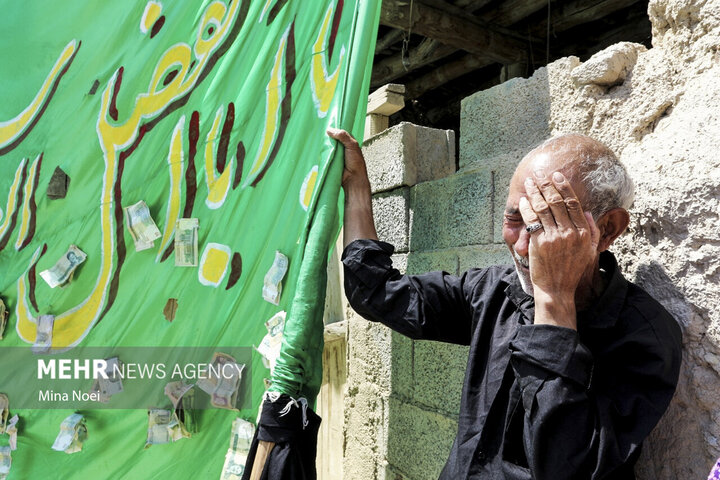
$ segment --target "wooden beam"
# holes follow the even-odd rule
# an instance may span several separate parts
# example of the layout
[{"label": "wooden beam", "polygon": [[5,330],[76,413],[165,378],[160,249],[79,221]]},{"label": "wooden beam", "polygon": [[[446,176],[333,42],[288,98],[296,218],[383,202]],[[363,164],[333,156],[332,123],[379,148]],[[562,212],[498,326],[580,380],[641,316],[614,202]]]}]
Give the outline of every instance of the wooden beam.
[{"label": "wooden beam", "polygon": [[491,22],[472,14],[472,12],[458,7],[443,0],[420,0],[424,5],[435,8],[458,18],[466,19],[477,27],[486,29],[492,32],[516,39],[526,46],[527,39],[525,35],[520,34],[514,30],[502,27],[500,23]]},{"label": "wooden beam", "polygon": [[425,93],[438,87],[473,70],[480,68],[487,65],[486,61],[479,59],[473,55],[467,55],[458,60],[444,64],[431,72],[421,77],[414,80],[406,85],[407,90],[406,97],[410,99],[416,99]]},{"label": "wooden beam", "polygon": [[[400,53],[382,60],[373,66],[371,85],[374,88],[392,81],[411,71],[442,59],[458,50],[433,39],[426,38],[420,45],[407,53],[405,59]],[[467,16],[476,10],[487,4],[491,0],[466,0],[459,2],[452,6],[437,0],[424,0],[439,8],[444,8],[456,15]],[[487,27],[498,33],[503,33],[517,38],[517,34],[496,25]],[[523,4],[515,6],[521,9],[527,3],[533,4],[533,0],[522,0]],[[384,45],[385,40],[391,33],[381,39]],[[514,2],[520,0],[508,0]],[[500,18],[501,23],[505,20]],[[478,19],[484,21],[487,19]],[[486,23],[482,25],[490,25]]]},{"label": "wooden beam", "polygon": [[450,46],[475,54],[478,58],[487,62],[513,63],[524,60],[526,56],[526,44],[519,40],[491,31],[477,19],[471,15],[460,16],[434,6],[428,5],[417,0],[411,2],[407,0],[384,0],[382,5],[380,23],[395,28],[406,30],[435,39]]},{"label": "wooden beam", "polygon": [[459,0],[455,2],[455,6],[459,7],[468,12],[474,12],[484,7],[494,0]]},{"label": "wooden beam", "polygon": [[543,8],[547,8],[548,0],[504,0],[500,5],[485,13],[479,16],[484,20],[490,22],[497,22],[504,26],[511,26]]},{"label": "wooden beam", "polygon": [[400,30],[394,29],[388,33],[376,42],[375,53],[376,54],[380,53],[402,39],[405,32]]},{"label": "wooden beam", "polygon": [[[599,19],[610,14],[630,6],[638,2],[638,0],[577,0],[570,2],[551,6],[551,19],[550,26],[552,32],[561,32],[582,24]],[[540,33],[547,30],[547,21],[541,21],[533,31]]]},{"label": "wooden beam", "polygon": [[402,54],[394,55],[380,61],[373,65],[371,81],[371,86],[374,88],[392,81],[402,76],[411,71],[442,59],[457,51],[457,49],[443,44],[433,39],[425,38],[418,47],[410,50],[405,59],[402,58]]}]

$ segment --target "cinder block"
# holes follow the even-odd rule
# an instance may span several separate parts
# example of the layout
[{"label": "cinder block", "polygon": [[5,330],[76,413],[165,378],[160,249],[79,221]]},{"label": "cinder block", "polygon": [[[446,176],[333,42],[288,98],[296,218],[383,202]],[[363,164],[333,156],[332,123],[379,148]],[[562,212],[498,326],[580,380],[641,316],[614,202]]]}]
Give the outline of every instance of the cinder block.
[{"label": "cinder block", "polygon": [[390,430],[388,434],[388,445],[387,460],[389,465],[413,480],[436,480],[446,461],[454,438],[457,432],[457,421],[448,417],[390,397],[389,402],[389,416]]},{"label": "cinder block", "polygon": [[383,480],[414,480],[406,476],[395,468],[385,462],[382,468],[380,478]]},{"label": "cinder block", "polygon": [[389,394],[391,388],[392,346],[391,330],[383,325],[378,323],[368,321],[355,314],[349,321],[348,350],[349,357],[348,374],[348,383],[356,384],[373,383],[383,391]]},{"label": "cinder block", "polygon": [[372,201],[375,224],[379,239],[395,245],[396,252],[407,252],[409,245],[409,235],[411,218],[410,211],[410,192],[408,187],[404,187],[374,195]]},{"label": "cinder block", "polygon": [[367,442],[369,438],[373,439],[372,450],[379,455],[383,456],[387,448],[387,434],[388,430],[387,415],[387,407],[388,397],[381,394],[373,384],[363,384],[346,397],[345,404],[346,417],[345,421],[346,437],[352,438]]},{"label": "cinder block", "polygon": [[540,72],[529,79],[515,78],[489,89],[478,92],[461,101],[460,168],[471,162],[481,161],[504,154],[521,146],[532,146],[547,138],[550,134],[549,120],[550,116],[549,93],[546,73]]},{"label": "cinder block", "polygon": [[414,347],[414,373],[415,385],[413,398],[415,403],[449,416],[456,417],[459,413],[462,386],[467,363],[469,348],[465,346],[428,341],[416,341]]},{"label": "cinder block", "polygon": [[483,268],[495,265],[511,264],[512,260],[508,249],[505,244],[488,244],[484,245],[476,245],[468,246],[457,249],[459,268],[459,274],[473,268]]},{"label": "cinder block", "polygon": [[376,385],[384,395],[394,394],[404,398],[411,398],[413,393],[413,341],[379,323],[367,321],[355,313],[349,321],[348,346],[349,359],[348,372],[348,385],[360,385],[366,383],[371,383]]},{"label": "cinder block", "polygon": [[550,136],[553,127],[555,111],[561,108],[556,105],[551,105],[551,100],[564,97],[570,98],[574,88],[570,79],[570,71],[580,63],[576,57],[568,57],[552,63],[545,68],[538,69],[533,76],[527,79],[515,78],[489,89],[478,92],[462,100],[461,105],[460,147],[459,163],[461,168],[473,162],[481,161],[519,149],[524,148],[528,150]]},{"label": "cinder block", "polygon": [[[348,420],[345,426],[346,431],[345,439],[343,465],[343,480],[382,480],[378,474],[379,467],[385,455],[378,452],[375,442],[369,442],[367,438],[359,438],[351,433]],[[354,413],[351,415],[358,415]]]},{"label": "cinder block", "polygon": [[509,152],[509,153],[478,161],[474,161],[466,165],[458,171],[458,175],[467,172],[487,172],[491,175],[492,187],[493,225],[493,242],[498,243],[502,242],[502,222],[509,192],[509,185],[512,178],[519,163],[532,148],[534,146],[528,146]]},{"label": "cinder block", "polygon": [[407,263],[408,273],[413,274],[420,274],[433,271],[445,271],[456,275],[457,271],[458,258],[454,249],[445,249],[443,250],[412,252],[408,254]]},{"label": "cinder block", "polygon": [[394,331],[391,334],[392,361],[391,380],[391,394],[393,397],[410,400],[414,394],[415,384],[413,364],[414,360],[414,346],[416,342]]},{"label": "cinder block", "polygon": [[395,189],[404,186],[412,186],[420,182],[441,178],[455,172],[455,151],[454,132],[450,130],[442,130],[417,126],[407,122],[403,122],[369,139],[363,147],[363,151],[366,161],[369,179],[374,193]]},{"label": "cinder block", "polygon": [[398,253],[391,256],[391,260],[394,268],[398,269],[402,274],[406,273],[408,264],[408,253]]},{"label": "cinder block", "polygon": [[419,184],[412,188],[411,208],[413,212],[410,245],[411,251],[435,250],[473,244],[492,243],[493,232],[492,203],[492,173],[484,170],[459,174],[443,179]]},{"label": "cinder block", "polygon": [[452,175],[455,171],[455,132],[452,130],[447,130],[435,129],[411,124],[407,124],[409,129],[414,129],[416,137],[416,157],[417,183],[425,182],[442,178]]}]

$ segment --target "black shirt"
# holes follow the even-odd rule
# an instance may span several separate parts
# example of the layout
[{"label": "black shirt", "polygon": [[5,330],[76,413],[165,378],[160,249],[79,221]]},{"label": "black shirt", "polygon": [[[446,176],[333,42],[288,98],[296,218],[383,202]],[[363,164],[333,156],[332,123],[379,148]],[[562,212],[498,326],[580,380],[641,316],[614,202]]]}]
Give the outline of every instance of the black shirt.
[{"label": "black shirt", "polygon": [[633,466],[640,452],[640,446],[666,410],[676,387],[681,359],[681,332],[677,323],[663,307],[640,288],[624,279],[611,252],[601,253],[600,266],[608,274],[609,284],[592,309],[578,313],[577,330],[548,325],[534,325],[534,298],[524,293],[512,265],[469,270],[459,277],[438,271],[420,275],[403,275],[391,265],[392,244],[370,240],[356,240],[343,251],[346,295],[354,309],[366,319],[380,322],[411,338],[443,341],[470,346],[460,408],[458,432],[440,479],[533,479],[537,480],[586,479],[634,479]]}]

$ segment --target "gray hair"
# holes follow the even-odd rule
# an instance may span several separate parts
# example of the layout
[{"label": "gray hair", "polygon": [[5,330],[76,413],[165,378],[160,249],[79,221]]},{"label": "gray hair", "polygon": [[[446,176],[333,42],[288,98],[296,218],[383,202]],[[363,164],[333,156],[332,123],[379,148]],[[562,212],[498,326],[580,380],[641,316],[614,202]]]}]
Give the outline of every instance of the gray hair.
[{"label": "gray hair", "polygon": [[577,179],[585,186],[587,193],[584,209],[590,212],[595,219],[612,209],[617,208],[630,209],[634,200],[634,184],[625,167],[609,147],[590,137],[579,134],[563,134],[547,140],[537,147],[534,151],[548,151],[565,158],[564,168],[575,174]]}]

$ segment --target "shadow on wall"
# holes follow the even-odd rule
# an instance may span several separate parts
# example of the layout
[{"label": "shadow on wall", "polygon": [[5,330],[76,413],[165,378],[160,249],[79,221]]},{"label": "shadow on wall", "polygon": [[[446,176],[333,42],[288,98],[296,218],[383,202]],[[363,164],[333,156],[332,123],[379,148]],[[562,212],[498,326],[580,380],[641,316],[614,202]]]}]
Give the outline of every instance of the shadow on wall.
[{"label": "shadow on wall", "polygon": [[659,302],[672,314],[683,330],[689,325],[691,316],[691,310],[683,293],[673,282],[666,272],[664,267],[658,262],[653,260],[647,263],[642,263],[638,266],[634,276],[633,283],[635,283],[646,291],[655,299]]}]

